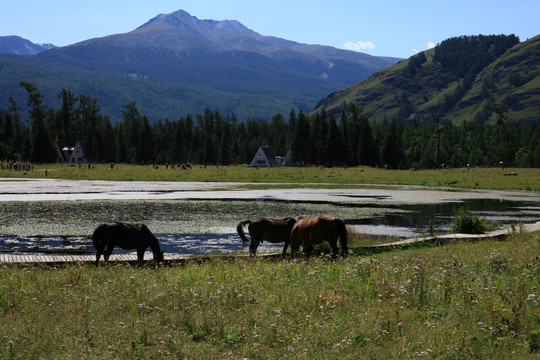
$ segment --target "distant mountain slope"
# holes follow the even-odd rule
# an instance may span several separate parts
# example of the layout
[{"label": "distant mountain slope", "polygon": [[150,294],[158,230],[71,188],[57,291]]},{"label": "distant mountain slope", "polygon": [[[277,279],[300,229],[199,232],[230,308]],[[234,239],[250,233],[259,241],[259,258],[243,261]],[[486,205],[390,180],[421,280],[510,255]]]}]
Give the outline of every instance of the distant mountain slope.
[{"label": "distant mountain slope", "polygon": [[[8,94],[15,94],[21,80],[35,83],[48,101],[54,104],[54,97],[64,88],[71,91],[96,96],[102,105],[102,112],[119,118],[122,103],[136,102],[140,112],[156,120],[160,118],[176,118],[188,112],[202,112],[206,106],[226,113],[235,112],[239,118],[256,117],[269,118],[279,112],[288,113],[291,108],[309,110],[326,94],[350,85],[396,62],[395,58],[369,56],[365,54],[318,45],[308,45],[268,36],[263,36],[245,27],[237,21],[200,20],[181,10],[171,14],[159,15],[131,32],[93,39],[65,47],[43,52],[29,60],[21,57],[0,56],[0,71],[2,75],[0,93],[0,106],[7,103]],[[94,75],[100,78],[100,84],[96,87]],[[23,96],[16,101],[25,101]],[[25,73],[25,68],[33,71]]]},{"label": "distant mountain slope", "polygon": [[[540,35],[511,47],[485,66],[470,79],[466,68],[459,73],[445,67],[445,60],[437,59],[437,48],[429,50],[387,68],[354,85],[331,94],[319,102],[313,111],[319,111],[324,107],[328,113],[340,114],[344,103],[354,103],[360,106],[370,118],[376,121],[395,118],[411,119],[416,118],[432,120],[438,112],[440,116],[457,123],[482,119],[487,121],[491,115],[489,111],[490,105],[501,103],[509,106],[508,116],[510,120],[523,121],[540,121]],[[460,59],[476,59],[485,53],[458,54]],[[448,63],[456,63],[462,60],[448,58]],[[488,56],[492,50],[487,49]]]},{"label": "distant mountain slope", "polygon": [[57,48],[54,44],[35,44],[28,40],[22,38],[18,36],[0,36],[0,54],[32,55],[34,55],[45,50]]}]

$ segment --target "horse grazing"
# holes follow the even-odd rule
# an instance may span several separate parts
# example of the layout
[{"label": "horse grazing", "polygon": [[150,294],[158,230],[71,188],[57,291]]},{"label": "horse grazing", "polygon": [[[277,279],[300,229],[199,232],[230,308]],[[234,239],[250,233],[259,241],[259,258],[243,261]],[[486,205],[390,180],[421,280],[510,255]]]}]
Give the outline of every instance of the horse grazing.
[{"label": "horse grazing", "polygon": [[244,246],[247,244],[248,240],[244,232],[244,226],[248,225],[248,230],[251,238],[250,249],[249,247],[250,256],[255,256],[257,251],[258,245],[265,240],[271,243],[278,243],[285,242],[283,250],[283,256],[285,256],[290,240],[290,233],[295,223],[295,219],[291,218],[277,219],[257,218],[252,220],[247,220],[240,222],[237,226],[237,232],[241,238]]},{"label": "horse grazing", "polygon": [[346,256],[348,252],[347,243],[347,234],[346,227],[343,221],[335,216],[326,214],[311,218],[299,218],[296,222],[291,232],[291,249],[293,256],[299,251],[300,245],[302,245],[304,252],[308,257],[311,253],[314,245],[319,244],[326,240],[332,248],[333,252],[333,258],[336,258],[338,251],[337,241],[339,237],[341,248],[342,256]]},{"label": "horse grazing", "polygon": [[98,264],[102,253],[106,262],[108,262],[109,257],[114,247],[117,246],[123,249],[137,249],[137,254],[139,265],[142,265],[146,249],[150,247],[153,253],[155,262],[159,264],[163,262],[163,253],[160,248],[157,238],[152,233],[145,224],[130,224],[119,222],[112,222],[99,225],[92,235],[93,244],[97,251],[96,260],[96,267]]}]

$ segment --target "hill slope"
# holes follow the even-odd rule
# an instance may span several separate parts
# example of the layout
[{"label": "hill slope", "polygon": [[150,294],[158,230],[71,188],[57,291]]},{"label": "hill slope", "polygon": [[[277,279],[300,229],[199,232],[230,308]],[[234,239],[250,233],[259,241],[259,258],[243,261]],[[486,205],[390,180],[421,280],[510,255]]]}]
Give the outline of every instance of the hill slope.
[{"label": "hill slope", "polygon": [[398,59],[374,56],[323,46],[302,44],[273,37],[263,36],[245,27],[237,21],[200,20],[181,10],[171,14],[159,15],[140,27],[128,33],[87,40],[73,45],[43,52],[31,58],[0,55],[0,72],[2,76],[0,92],[0,106],[7,103],[8,95],[16,94],[18,102],[25,102],[24,94],[17,88],[21,80],[36,84],[53,106],[57,94],[64,88],[71,91],[97,97],[102,105],[102,111],[118,118],[122,104],[135,101],[140,111],[154,120],[167,117],[175,118],[188,112],[201,112],[206,107],[214,108],[224,113],[235,112],[239,118],[254,117],[270,117],[279,112],[288,113],[292,108],[311,109],[319,99],[330,92],[350,85],[394,63]]},{"label": "hill slope", "polygon": [[[439,46],[389,67],[350,87],[333,93],[319,102],[314,111],[319,111],[325,108],[328,113],[340,114],[344,103],[354,103],[363,108],[366,114],[375,121],[396,118],[412,119],[417,118],[431,120],[438,114],[456,123],[475,120],[490,120],[489,105],[501,103],[509,106],[508,116],[510,120],[521,121],[540,121],[540,35],[532,39],[512,46],[473,73],[467,67],[461,71],[447,67],[446,62],[455,64],[460,61],[448,57],[442,61],[438,55]],[[486,53],[490,54],[492,47],[482,53],[474,54],[470,49],[468,53],[459,55],[460,59],[476,59]],[[466,37],[447,41],[468,41]]]}]

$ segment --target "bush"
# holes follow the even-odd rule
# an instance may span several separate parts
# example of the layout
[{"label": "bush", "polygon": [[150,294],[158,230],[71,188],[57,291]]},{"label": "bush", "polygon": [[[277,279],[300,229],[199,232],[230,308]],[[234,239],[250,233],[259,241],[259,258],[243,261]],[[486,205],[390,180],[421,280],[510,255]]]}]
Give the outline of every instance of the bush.
[{"label": "bush", "polygon": [[455,233],[478,234],[481,234],[485,232],[490,229],[490,227],[485,219],[480,218],[476,215],[467,210],[460,208],[457,213],[454,219],[453,223],[452,232]]}]

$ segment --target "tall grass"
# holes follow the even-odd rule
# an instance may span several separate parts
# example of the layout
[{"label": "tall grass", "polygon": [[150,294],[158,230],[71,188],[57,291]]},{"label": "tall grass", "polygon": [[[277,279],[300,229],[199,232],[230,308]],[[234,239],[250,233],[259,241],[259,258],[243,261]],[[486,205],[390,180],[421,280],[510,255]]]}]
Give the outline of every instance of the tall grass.
[{"label": "tall grass", "polygon": [[52,267],[3,266],[0,270],[0,359],[115,359],[119,358],[216,359],[324,358],[341,359],[437,358],[442,359],[485,358],[539,358],[537,334],[540,328],[540,233],[524,234],[515,233],[505,241],[468,243],[379,254],[368,257],[351,256],[334,262],[326,258],[280,261],[256,260],[214,260],[209,262],[167,266],[159,269],[121,265],[102,267],[79,265]]},{"label": "tall grass", "polygon": [[[488,168],[437,170],[387,170],[366,167],[342,168],[326,168],[321,170],[317,167],[298,168],[294,167],[264,168],[252,168],[245,165],[221,167],[194,165],[192,170],[172,170],[160,164],[157,169],[149,165],[140,165],[118,164],[111,170],[110,164],[97,164],[92,168],[61,164],[44,164],[35,166],[34,171],[27,172],[13,171],[0,171],[0,177],[51,178],[77,179],[118,180],[131,180],[206,181],[229,182],[302,184],[316,184],[319,188],[323,183],[334,188],[340,184],[356,184],[360,186],[367,184],[395,184],[475,188],[540,190],[540,169],[512,169]],[[514,172],[518,176],[504,176],[508,172]],[[266,187],[269,185],[258,185]]]}]

